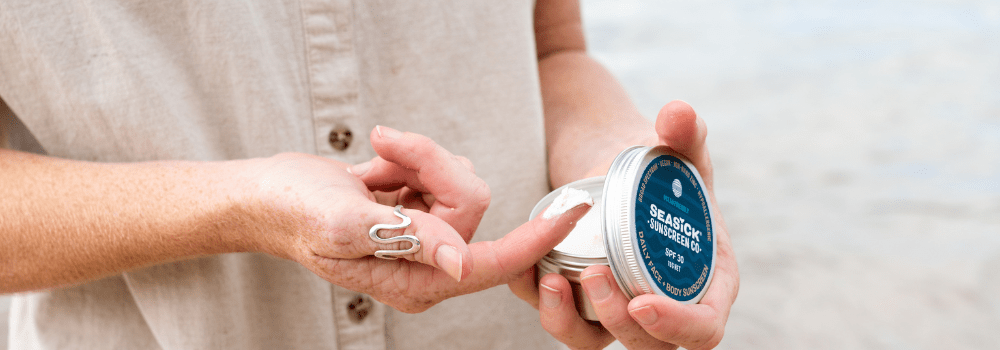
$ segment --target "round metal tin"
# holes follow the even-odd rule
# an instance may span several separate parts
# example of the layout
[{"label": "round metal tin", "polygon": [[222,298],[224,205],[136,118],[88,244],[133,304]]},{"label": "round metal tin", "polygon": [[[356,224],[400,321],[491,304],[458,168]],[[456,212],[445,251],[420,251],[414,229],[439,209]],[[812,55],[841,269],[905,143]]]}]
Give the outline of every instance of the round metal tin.
[{"label": "round metal tin", "polygon": [[605,254],[581,255],[559,250],[558,246],[538,262],[538,279],[546,273],[560,273],[570,281],[579,312],[587,320],[598,320],[580,285],[580,274],[586,267],[598,264],[609,266],[620,289],[630,298],[649,293],[666,296],[687,304],[697,303],[704,295],[714,273],[716,248],[714,213],[703,181],[692,163],[679,154],[664,146],[649,147],[635,146],[620,153],[613,162],[606,176],[584,179],[565,185],[542,198],[532,210],[530,218],[534,218],[552,203],[564,186],[588,191],[595,200],[594,210],[599,210]]},{"label": "round metal tin", "polygon": [[622,291],[631,298],[650,293],[667,296],[687,304],[697,303],[703,297],[714,273],[716,247],[714,215],[703,180],[692,163],[666,146],[646,147],[636,146],[621,152],[612,164],[606,177],[604,189],[603,224],[609,264]]},{"label": "round metal tin", "polygon": [[[572,249],[560,250],[561,244],[552,250],[537,263],[537,279],[549,273],[557,273],[565,277],[570,283],[576,307],[583,318],[594,321],[598,320],[596,313],[580,285],[580,275],[585,268],[595,265],[609,265],[601,237],[599,253],[592,249]],[[594,207],[588,215],[599,214],[598,210],[603,202],[602,197],[605,177],[601,176],[579,180],[563,186],[543,197],[535,206],[530,215],[530,219],[538,216],[549,206],[562,190],[566,187],[587,191],[594,200]],[[591,253],[580,253],[585,250]],[[600,220],[597,220],[597,225],[600,225]]]}]

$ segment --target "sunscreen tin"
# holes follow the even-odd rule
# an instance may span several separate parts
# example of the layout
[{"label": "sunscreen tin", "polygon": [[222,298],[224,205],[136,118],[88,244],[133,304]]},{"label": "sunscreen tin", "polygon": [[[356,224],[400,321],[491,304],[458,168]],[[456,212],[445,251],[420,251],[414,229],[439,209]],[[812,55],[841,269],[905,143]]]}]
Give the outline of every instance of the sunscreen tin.
[{"label": "sunscreen tin", "polygon": [[[650,293],[669,297],[687,304],[697,303],[704,296],[714,272],[716,251],[715,216],[703,180],[692,163],[676,152],[664,146],[647,147],[635,146],[620,153],[613,162],[606,176],[584,179],[562,186],[588,191],[595,200],[595,205],[587,215],[598,215],[600,220],[583,218],[565,240],[537,263],[539,279],[547,273],[560,273],[571,282],[578,309],[586,320],[598,320],[580,285],[579,274],[588,266],[601,264],[609,266],[621,290],[630,298]],[[540,214],[561,191],[561,187],[541,199],[532,210],[531,219]],[[605,255],[595,248],[580,245],[603,244]],[[601,240],[589,239],[599,230]],[[600,221],[599,228],[591,227]]]}]

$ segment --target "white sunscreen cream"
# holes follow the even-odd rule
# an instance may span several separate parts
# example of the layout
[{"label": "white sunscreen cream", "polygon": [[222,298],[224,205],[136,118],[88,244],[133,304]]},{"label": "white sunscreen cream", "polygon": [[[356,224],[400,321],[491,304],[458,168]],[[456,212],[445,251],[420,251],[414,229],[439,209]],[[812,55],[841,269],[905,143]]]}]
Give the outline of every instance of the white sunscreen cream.
[{"label": "white sunscreen cream", "polygon": [[548,219],[562,214],[578,205],[586,203],[592,206],[595,204],[588,192],[570,187],[565,187],[546,210],[543,214],[543,218]]},{"label": "white sunscreen cream", "polygon": [[554,248],[558,251],[578,256],[595,257],[606,257],[603,241],[603,236],[600,224],[600,212],[594,208],[600,207],[598,201],[595,206],[595,201],[590,192],[570,187],[564,187],[560,193],[542,215],[546,219],[559,215],[572,208],[584,203],[591,205],[593,208],[584,215],[565,239]]}]

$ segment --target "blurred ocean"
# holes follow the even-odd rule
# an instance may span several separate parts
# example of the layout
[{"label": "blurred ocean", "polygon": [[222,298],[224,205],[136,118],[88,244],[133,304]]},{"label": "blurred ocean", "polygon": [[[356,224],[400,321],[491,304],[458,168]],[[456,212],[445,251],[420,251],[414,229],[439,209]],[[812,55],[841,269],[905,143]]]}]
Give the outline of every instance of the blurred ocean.
[{"label": "blurred ocean", "polygon": [[[717,195],[731,234],[741,269],[741,292],[730,317],[722,349],[993,349],[1000,347],[1000,177],[1000,2],[989,0],[963,1],[780,1],[584,0],[584,19],[591,52],[621,79],[643,113],[652,119],[667,101],[680,98],[690,103],[709,124],[709,145],[714,159]],[[6,348],[7,297],[0,297],[0,349]]]},{"label": "blurred ocean", "polygon": [[584,0],[584,17],[591,53],[620,78],[643,113],[652,119],[667,101],[680,98],[690,103],[709,126],[708,141],[715,166],[716,193],[729,228],[741,270],[741,288],[720,349],[995,349],[1000,347],[1000,176],[1000,1],[673,1],[654,0],[632,1]]}]

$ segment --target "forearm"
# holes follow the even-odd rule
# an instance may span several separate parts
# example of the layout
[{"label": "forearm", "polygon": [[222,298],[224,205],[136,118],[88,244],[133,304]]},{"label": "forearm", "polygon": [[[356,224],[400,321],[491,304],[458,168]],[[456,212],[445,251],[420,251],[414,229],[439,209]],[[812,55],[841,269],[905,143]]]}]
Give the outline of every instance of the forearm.
[{"label": "forearm", "polygon": [[602,175],[619,152],[630,146],[641,144],[651,145],[656,143],[657,138],[652,122],[646,119],[639,113],[623,88],[607,70],[581,50],[563,50],[544,57],[539,61],[539,66],[545,117],[545,124],[551,184],[557,187],[568,182],[585,177]]},{"label": "forearm", "polygon": [[65,160],[0,149],[0,221],[0,293],[5,293],[57,287],[91,280],[145,266],[205,255],[247,250],[252,247],[241,232],[246,224],[239,219],[246,192],[236,180],[245,162],[191,162],[173,161],[119,164],[95,163]]}]

